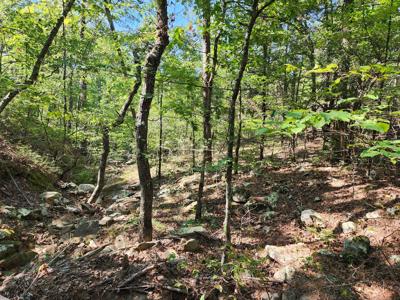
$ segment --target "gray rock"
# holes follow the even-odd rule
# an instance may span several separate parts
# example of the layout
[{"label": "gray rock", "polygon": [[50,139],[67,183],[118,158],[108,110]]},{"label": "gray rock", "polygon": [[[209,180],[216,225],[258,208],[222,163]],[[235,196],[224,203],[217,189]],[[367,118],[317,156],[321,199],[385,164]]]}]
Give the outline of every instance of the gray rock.
[{"label": "gray rock", "polygon": [[351,239],[349,239],[345,240],[343,249],[341,254],[343,258],[350,262],[356,262],[367,257],[371,250],[370,241],[368,237],[364,236],[358,236]]},{"label": "gray rock", "polygon": [[93,235],[97,234],[100,229],[99,224],[100,223],[96,220],[91,220],[87,221],[82,221],[76,228],[74,232],[74,236],[82,236]]},{"label": "gray rock", "polygon": [[139,205],[139,199],[133,198],[123,198],[118,200],[107,208],[106,211],[106,215],[110,215],[116,212],[123,214],[129,214],[136,209]]},{"label": "gray rock", "polygon": [[387,208],[386,211],[389,215],[394,216],[395,216],[395,215],[400,213],[400,206],[395,206],[393,207]]},{"label": "gray rock", "polygon": [[323,219],[321,215],[315,211],[311,209],[306,209],[308,210],[303,210],[301,213],[301,220],[304,225],[309,226],[320,227],[324,227],[324,224]]},{"label": "gray rock", "polygon": [[120,190],[122,191],[119,191],[113,195],[112,200],[115,201],[120,200],[118,199],[126,198],[134,194],[132,191],[124,190]]},{"label": "gray rock", "polygon": [[261,295],[261,300],[281,300],[281,295],[278,293],[263,292]]},{"label": "gray rock", "polygon": [[142,251],[147,250],[153,247],[157,244],[155,241],[150,241],[146,242],[143,242],[137,245],[135,248],[136,251]]},{"label": "gray rock", "polygon": [[283,246],[274,246],[268,245],[265,247],[266,255],[275,261],[284,266],[291,265],[301,265],[304,258],[305,258],[311,255],[311,250],[303,243],[294,244]]},{"label": "gray rock", "polygon": [[266,234],[270,233],[271,229],[271,227],[269,226],[266,226],[262,227],[263,232]]},{"label": "gray rock", "polygon": [[194,239],[189,239],[189,240],[185,242],[183,246],[184,246],[184,251],[189,252],[198,252],[200,249],[200,244],[198,240]]},{"label": "gray rock", "polygon": [[23,208],[19,208],[17,212],[19,217],[22,219],[25,219],[30,217],[31,216],[32,216],[33,211],[29,209]]},{"label": "gray rock", "polygon": [[13,254],[17,252],[17,247],[16,249],[15,244],[11,243],[3,243],[5,244],[0,244],[0,260]]},{"label": "gray rock", "polygon": [[198,234],[203,234],[207,232],[207,230],[202,226],[194,226],[192,227],[183,227],[178,230],[177,235],[182,236],[190,236]]},{"label": "gray rock", "polygon": [[57,203],[62,199],[62,195],[58,192],[53,191],[49,191],[43,193],[39,196],[41,200],[45,202],[50,205],[53,205]]},{"label": "gray rock", "polygon": [[84,194],[88,193],[92,193],[94,191],[95,187],[93,184],[80,184],[78,187],[78,193]]},{"label": "gray rock", "polygon": [[275,281],[283,283],[284,282],[288,282],[292,280],[296,272],[296,270],[294,267],[290,266],[286,266],[281,268],[276,272],[274,273],[273,278]]},{"label": "gray rock", "polygon": [[65,209],[67,212],[74,213],[79,213],[82,211],[78,208],[73,206],[66,206]]},{"label": "gray rock", "polygon": [[389,258],[389,262],[394,265],[400,265],[400,255],[391,255]]},{"label": "gray rock", "polygon": [[357,231],[357,225],[353,222],[350,221],[342,223],[342,225],[341,225],[343,233],[348,234],[348,233],[352,233]]},{"label": "gray rock", "polygon": [[108,226],[112,224],[114,220],[113,219],[111,216],[105,216],[99,221],[99,225],[102,226]]},{"label": "gray rock", "polygon": [[376,219],[382,217],[383,211],[384,210],[379,209],[374,211],[373,211],[366,214],[365,217],[367,219]]}]

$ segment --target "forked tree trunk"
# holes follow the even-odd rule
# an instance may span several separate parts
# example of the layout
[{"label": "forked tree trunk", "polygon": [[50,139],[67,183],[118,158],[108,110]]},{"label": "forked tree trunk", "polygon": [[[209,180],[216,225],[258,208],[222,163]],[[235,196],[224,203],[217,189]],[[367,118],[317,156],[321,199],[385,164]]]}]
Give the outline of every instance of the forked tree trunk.
[{"label": "forked tree trunk", "polygon": [[157,8],[157,36],[156,41],[146,58],[143,74],[144,72],[142,91],[137,115],[136,130],[137,158],[137,165],[141,190],[140,213],[140,232],[139,234],[140,240],[149,241],[152,239],[152,213],[153,191],[153,187],[148,158],[148,119],[152,101],[154,96],[155,79],[162,55],[169,42],[168,29],[167,0],[156,0]]},{"label": "forked tree trunk", "polygon": [[[200,221],[202,213],[202,201],[205,179],[206,165],[212,163],[212,129],[211,125],[212,105],[212,90],[214,78],[216,74],[216,69],[218,61],[218,49],[219,41],[222,33],[221,29],[216,35],[214,40],[211,70],[210,69],[211,44],[210,31],[211,19],[210,21],[211,13],[210,0],[206,0],[203,10],[203,24],[204,28],[203,37],[203,110],[203,153],[199,186],[197,197],[197,201],[195,219]],[[222,19],[225,19],[226,7],[226,1],[222,0]]]},{"label": "forked tree trunk", "polygon": [[239,94],[241,83],[248,61],[250,42],[252,32],[256,21],[261,12],[268,6],[272,4],[275,0],[271,0],[258,9],[259,0],[253,0],[250,20],[248,24],[243,44],[241,61],[238,74],[236,78],[230,102],[228,120],[229,124],[227,138],[228,136],[227,155],[226,180],[226,197],[225,212],[224,225],[225,247],[221,262],[224,264],[226,260],[226,252],[227,248],[231,243],[231,206],[233,194],[232,176],[233,166],[233,153],[235,130],[235,112],[236,102]]},{"label": "forked tree trunk", "polygon": [[74,4],[75,0],[69,0],[65,6],[63,10],[62,14],[49,34],[46,41],[37,57],[30,76],[21,86],[10,91],[5,94],[0,101],[0,115],[9,103],[20,93],[25,90],[30,86],[34,84],[38,80],[40,70],[46,56],[49,51],[49,49],[53,42],[56,36],[66,17],[72,8],[73,4]]},{"label": "forked tree trunk", "polygon": [[[138,55],[134,52],[136,68],[135,78],[135,82],[131,91],[129,94],[127,99],[122,106],[119,112],[117,117],[111,127],[112,130],[118,127],[124,123],[125,116],[129,109],[134,97],[137,93],[141,84],[141,73],[142,71]],[[109,135],[107,135],[107,142],[103,137],[103,151],[101,157],[98,174],[97,180],[96,187],[92,194],[88,200],[88,203],[92,203],[92,202],[97,200],[100,196],[105,184],[105,179],[109,148],[106,153],[105,142],[109,144]],[[110,28],[113,34],[114,38],[116,37],[115,32],[115,27],[113,21],[112,15],[108,7],[108,0],[105,0],[105,9]],[[124,62],[121,49],[118,46],[117,51],[120,58],[121,68],[123,73],[126,78],[127,76],[127,68]],[[111,130],[107,126],[107,131]]]}]

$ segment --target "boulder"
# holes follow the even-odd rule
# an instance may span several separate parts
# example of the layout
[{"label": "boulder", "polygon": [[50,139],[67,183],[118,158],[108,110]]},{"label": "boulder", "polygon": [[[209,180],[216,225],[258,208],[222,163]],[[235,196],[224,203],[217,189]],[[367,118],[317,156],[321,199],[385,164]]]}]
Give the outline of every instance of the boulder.
[{"label": "boulder", "polygon": [[202,226],[195,226],[191,227],[183,227],[178,230],[177,235],[184,237],[187,236],[192,236],[198,234],[203,234],[207,233],[207,230]]},{"label": "boulder", "polygon": [[358,236],[351,239],[349,239],[345,240],[343,248],[341,255],[344,259],[350,262],[356,262],[367,257],[369,254],[371,250],[370,241],[368,237],[364,236]]},{"label": "boulder", "polygon": [[87,221],[85,220],[78,224],[74,232],[74,236],[82,237],[84,236],[93,235],[97,234],[100,229],[99,222],[96,220],[91,220]]},{"label": "boulder", "polygon": [[290,266],[284,266],[274,273],[273,278],[275,281],[283,283],[284,282],[288,282],[292,280],[296,272],[296,269],[292,266],[288,265]]},{"label": "boulder", "polygon": [[114,220],[113,219],[111,216],[105,216],[99,221],[99,225],[102,226],[108,226],[112,224]]},{"label": "boulder", "polygon": [[343,233],[348,234],[348,233],[352,233],[357,231],[357,225],[353,222],[350,221],[342,223],[342,225],[341,225]]},{"label": "boulder", "polygon": [[139,205],[139,199],[133,198],[124,198],[118,200],[107,208],[106,210],[106,214],[109,215],[114,214],[112,213],[118,212],[122,214],[129,214],[136,209]]},{"label": "boulder", "polygon": [[50,191],[42,193],[40,196],[39,196],[41,200],[45,202],[46,204],[51,205],[57,204],[57,203],[61,201],[62,197],[61,193],[54,191]]},{"label": "boulder", "polygon": [[78,193],[83,194],[92,193],[94,191],[95,187],[93,184],[80,184],[78,187]]},{"label": "boulder", "polygon": [[367,219],[374,219],[381,218],[383,214],[384,211],[382,209],[378,209],[378,210],[373,211],[366,214],[365,217]]},{"label": "boulder", "polygon": [[0,246],[0,260],[13,254],[18,251],[14,243],[1,243]]},{"label": "boulder", "polygon": [[190,239],[186,241],[183,246],[184,251],[189,252],[198,252],[200,249],[200,244],[198,240],[194,239]]},{"label": "boulder", "polygon": [[303,243],[299,243],[295,244],[292,244],[284,246],[276,246],[268,245],[265,247],[266,255],[275,261],[284,266],[289,265],[301,265],[303,260],[307,257],[311,255],[311,250]]},{"label": "boulder", "polygon": [[153,247],[158,243],[154,241],[146,241],[148,242],[143,242],[138,244],[135,248],[136,251],[142,251],[147,250]]},{"label": "boulder", "polygon": [[322,227],[320,228],[324,227],[324,224],[323,219],[321,215],[315,211],[311,209],[306,209],[308,210],[303,210],[301,213],[301,221],[305,226]]}]

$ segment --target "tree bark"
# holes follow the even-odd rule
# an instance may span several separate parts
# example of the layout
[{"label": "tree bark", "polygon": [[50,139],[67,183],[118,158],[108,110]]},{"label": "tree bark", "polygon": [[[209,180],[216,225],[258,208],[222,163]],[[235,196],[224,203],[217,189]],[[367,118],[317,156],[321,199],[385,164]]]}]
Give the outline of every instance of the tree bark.
[{"label": "tree bark", "polygon": [[163,86],[161,83],[161,89],[159,93],[159,140],[158,159],[158,179],[160,185],[162,174],[162,157],[163,137]]},{"label": "tree bark", "polygon": [[239,99],[239,111],[238,122],[239,122],[238,126],[238,130],[236,143],[235,152],[234,172],[234,174],[238,174],[239,164],[239,159],[241,143],[242,129],[242,93],[240,90]]},{"label": "tree bark", "polygon": [[168,30],[167,0],[156,0],[157,8],[157,38],[155,43],[146,58],[144,69],[144,76],[141,96],[137,115],[136,130],[137,158],[137,165],[141,190],[140,213],[140,240],[148,241],[152,239],[152,213],[153,191],[153,187],[147,150],[148,150],[148,120],[152,99],[153,101],[156,73],[160,63],[163,52],[169,43]]},{"label": "tree bark", "polygon": [[72,8],[73,4],[74,4],[75,0],[69,0],[65,6],[63,10],[62,14],[49,34],[46,41],[37,57],[30,76],[21,86],[10,91],[5,94],[2,98],[0,102],[0,115],[10,102],[20,93],[25,90],[36,82],[38,78],[41,67],[48,52],[50,47],[52,44],[56,36],[66,17]]},{"label": "tree bark", "polygon": [[[224,225],[225,249],[231,244],[231,231],[230,227],[231,219],[231,205],[233,193],[232,177],[233,165],[233,153],[235,130],[235,108],[240,89],[241,83],[248,61],[250,42],[252,32],[257,19],[263,10],[275,1],[271,0],[258,9],[259,0],[253,0],[252,5],[250,20],[248,24],[242,49],[242,55],[238,74],[237,75],[234,86],[231,99],[230,100],[228,120],[229,124],[228,129],[227,157],[226,178],[226,197],[225,212]],[[224,263],[226,258],[226,252],[225,250],[222,258],[222,263]]]}]

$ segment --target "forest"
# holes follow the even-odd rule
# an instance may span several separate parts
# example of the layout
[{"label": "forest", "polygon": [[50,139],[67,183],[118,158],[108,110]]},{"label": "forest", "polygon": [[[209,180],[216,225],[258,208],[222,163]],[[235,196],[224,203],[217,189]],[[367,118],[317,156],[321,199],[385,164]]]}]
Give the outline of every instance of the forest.
[{"label": "forest", "polygon": [[319,300],[350,299],[400,300],[400,0],[1,0],[0,5],[0,300],[27,299],[198,299]]}]

